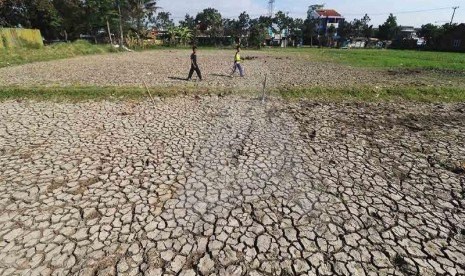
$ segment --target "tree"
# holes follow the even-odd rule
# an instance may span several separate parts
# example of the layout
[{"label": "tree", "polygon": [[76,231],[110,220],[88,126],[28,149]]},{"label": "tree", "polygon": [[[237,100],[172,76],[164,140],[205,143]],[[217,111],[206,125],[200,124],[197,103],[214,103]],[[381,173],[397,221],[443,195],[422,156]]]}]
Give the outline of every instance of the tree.
[{"label": "tree", "polygon": [[191,39],[194,44],[195,44],[198,33],[197,24],[194,17],[193,17],[188,14],[186,14],[185,17],[185,19],[179,22],[180,26],[181,27],[189,29],[191,32]]},{"label": "tree", "polygon": [[[273,25],[273,21],[272,17],[266,16],[261,16],[259,17],[257,22],[253,22],[253,23],[257,23],[262,25],[264,27],[271,27],[272,23]],[[252,26],[252,21],[251,24]]]},{"label": "tree", "polygon": [[70,40],[74,40],[78,38],[80,34],[86,32],[86,25],[81,18],[86,18],[86,15],[83,1],[79,0],[53,0],[53,4],[62,20],[61,21],[60,32],[60,36],[64,38],[66,41]]},{"label": "tree", "polygon": [[397,35],[400,29],[397,23],[397,18],[392,14],[390,14],[388,18],[384,24],[379,26],[378,38],[382,40],[393,40]]},{"label": "tree", "polygon": [[111,41],[110,26],[110,22],[116,21],[118,14],[115,8],[114,1],[112,0],[87,0],[81,3],[84,13],[86,20],[84,21],[86,33],[93,35],[95,41],[97,42],[97,36],[99,32],[106,29]]},{"label": "tree", "polygon": [[123,18],[126,23],[131,30],[139,37],[144,34],[147,28],[147,24],[154,21],[154,15],[159,8],[156,0],[116,0],[120,2],[122,10]]},{"label": "tree", "polygon": [[51,1],[47,0],[4,0],[0,2],[0,24],[9,27],[19,27],[40,29],[42,36],[48,39],[54,38],[59,31],[59,28],[61,24],[61,19],[57,11]]},{"label": "tree", "polygon": [[176,40],[177,30],[177,29],[173,26],[168,29],[167,28],[167,32],[169,40],[170,45],[175,46],[177,42]]},{"label": "tree", "polygon": [[[283,31],[287,32],[288,29],[292,22],[292,17],[291,19],[288,15],[281,11],[278,11],[273,19],[273,23],[277,26],[277,30],[274,30],[282,36],[283,35]],[[287,40],[287,33],[285,33],[286,38]],[[281,37],[281,43],[283,39]]]},{"label": "tree", "polygon": [[170,17],[171,17],[171,13],[169,12],[159,12],[155,20],[155,25],[157,29],[163,30],[167,30],[175,25],[173,21]]},{"label": "tree", "polygon": [[26,6],[24,1],[18,0],[2,0],[0,3],[0,26],[9,27],[16,27],[24,24],[26,20]]},{"label": "tree", "polygon": [[430,24],[423,25],[421,26],[421,30],[419,32],[419,36],[424,38],[426,43],[426,46],[430,47],[434,47],[438,41],[440,36],[442,35],[442,31],[441,28],[433,24],[429,23]]},{"label": "tree", "polygon": [[302,30],[303,30],[304,22],[303,20],[299,18],[293,19],[291,18],[292,20],[289,27],[289,36],[292,41],[294,47],[295,45],[296,40],[301,42],[303,33]]},{"label": "tree", "polygon": [[224,36],[229,36],[236,37],[238,36],[237,27],[237,21],[233,19],[231,19],[225,18],[227,19],[222,19],[222,23],[223,27]]},{"label": "tree", "polygon": [[370,38],[374,35],[373,26],[368,24],[371,20],[371,18],[367,15],[369,14],[365,14],[365,16],[360,20],[361,22],[361,32],[362,36],[366,38]]},{"label": "tree", "polygon": [[259,48],[261,48],[261,47],[267,36],[267,28],[270,26],[267,24],[271,18],[267,17],[261,17],[258,19],[254,19],[250,21],[249,36],[249,45]]},{"label": "tree", "polygon": [[188,29],[193,30],[197,27],[196,26],[195,18],[191,16],[188,14],[186,14],[185,17],[185,19],[179,22],[180,26],[183,27],[190,28]]},{"label": "tree", "polygon": [[235,26],[236,34],[238,36],[239,40],[239,44],[241,44],[241,38],[244,36],[246,36],[249,30],[250,26],[250,16],[246,13],[248,12],[244,11],[239,16]]},{"label": "tree", "polygon": [[181,43],[185,46],[186,46],[188,41],[192,39],[192,32],[189,28],[185,27],[177,27],[176,30],[178,36],[179,36]]},{"label": "tree", "polygon": [[223,30],[222,29],[222,17],[218,10],[212,8],[208,8],[197,14],[196,21],[199,24],[200,30],[204,32],[211,37],[221,36]]},{"label": "tree", "polygon": [[324,4],[315,4],[309,6],[307,12],[307,17],[303,24],[302,30],[303,34],[303,38],[305,42],[309,43],[313,46],[314,37],[319,35],[319,20],[313,16],[315,11],[319,10],[324,8]]},{"label": "tree", "polygon": [[328,47],[332,47],[334,43],[334,37],[337,31],[336,27],[333,25],[332,25],[328,28],[327,33],[327,37]]},{"label": "tree", "polygon": [[351,22],[343,21],[339,24],[337,32],[340,37],[344,40],[346,40],[353,36],[354,31],[353,29],[353,25]]}]

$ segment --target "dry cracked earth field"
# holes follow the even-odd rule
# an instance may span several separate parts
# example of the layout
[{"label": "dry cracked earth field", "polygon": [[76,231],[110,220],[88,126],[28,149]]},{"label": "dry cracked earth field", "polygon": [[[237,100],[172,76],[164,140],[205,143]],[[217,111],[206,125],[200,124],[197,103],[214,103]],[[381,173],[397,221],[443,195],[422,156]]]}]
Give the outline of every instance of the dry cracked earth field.
[{"label": "dry cracked earth field", "polygon": [[286,102],[273,98],[264,104],[250,97],[204,97],[169,98],[156,104],[121,102],[54,103],[50,102],[8,101],[0,104],[0,275],[385,275],[465,275],[465,104],[351,103]]},{"label": "dry cracked earth field", "polygon": [[[455,77],[451,77],[451,72],[436,72],[420,70],[395,70],[395,71],[367,69],[328,62],[324,63],[315,61],[312,56],[304,53],[253,51],[243,51],[242,55],[246,78],[242,79],[237,78],[232,81],[229,76],[235,51],[230,50],[199,50],[199,63],[205,81],[195,84],[201,87],[212,87],[251,90],[260,89],[267,75],[267,86],[271,88],[308,86],[349,87],[356,85],[387,87],[398,86],[446,86],[451,85],[463,87],[465,82],[465,74],[460,74]],[[176,87],[193,84],[185,81],[190,67],[189,50],[161,50],[155,51],[85,56],[55,61],[41,62],[10,67],[0,68],[0,85],[43,86],[143,86],[145,82],[148,86]]]}]

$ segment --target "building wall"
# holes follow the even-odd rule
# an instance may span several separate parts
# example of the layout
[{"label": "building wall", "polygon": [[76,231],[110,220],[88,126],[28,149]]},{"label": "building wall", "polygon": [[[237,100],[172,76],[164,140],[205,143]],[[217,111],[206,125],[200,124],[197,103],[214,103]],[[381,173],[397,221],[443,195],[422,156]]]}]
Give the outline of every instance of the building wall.
[{"label": "building wall", "polygon": [[333,26],[337,29],[336,30],[339,28],[339,24],[343,22],[345,18],[341,17],[324,17],[320,16],[317,12],[313,12],[312,14],[312,18],[320,20],[319,21],[319,26],[320,24],[319,30],[321,35],[324,35],[329,27],[332,26]]},{"label": "building wall", "polygon": [[43,42],[41,34],[39,30],[33,29],[8,28],[0,28],[0,49],[6,48],[29,47],[34,47],[38,48],[43,46]]}]

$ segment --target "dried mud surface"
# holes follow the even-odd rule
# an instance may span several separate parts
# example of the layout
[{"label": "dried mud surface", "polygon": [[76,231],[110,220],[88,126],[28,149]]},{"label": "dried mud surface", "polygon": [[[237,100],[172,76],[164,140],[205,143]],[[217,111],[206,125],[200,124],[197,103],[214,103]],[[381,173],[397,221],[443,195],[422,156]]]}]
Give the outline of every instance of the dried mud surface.
[{"label": "dried mud surface", "polygon": [[234,51],[228,50],[200,50],[198,54],[199,64],[205,81],[199,82],[185,82],[190,67],[189,50],[156,50],[152,51],[114,54],[85,56],[68,59],[35,63],[5,68],[0,68],[0,85],[43,86],[144,86],[144,82],[149,86],[182,86],[219,87],[256,90],[261,88],[266,74],[267,78],[267,87],[273,88],[307,86],[348,87],[355,86],[377,86],[382,87],[405,86],[434,86],[463,85],[465,77],[445,73],[420,70],[384,70],[359,68],[333,63],[318,62],[311,60],[308,55],[296,53],[277,53],[262,51],[250,51],[244,50],[242,54],[246,77],[240,79],[237,72],[233,80],[230,76]]},{"label": "dried mud surface", "polygon": [[377,104],[298,102],[290,103],[273,98],[264,105],[251,97],[173,97],[157,103],[155,107],[145,103],[92,102],[75,104],[25,101],[0,103],[0,275],[315,275],[465,275],[465,269],[465,104],[381,103]]}]

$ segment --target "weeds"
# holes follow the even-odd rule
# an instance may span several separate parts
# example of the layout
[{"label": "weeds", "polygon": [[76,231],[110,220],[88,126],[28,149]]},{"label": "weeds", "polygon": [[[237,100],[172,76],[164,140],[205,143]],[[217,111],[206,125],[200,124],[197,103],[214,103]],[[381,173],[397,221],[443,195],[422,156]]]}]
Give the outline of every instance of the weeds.
[{"label": "weeds", "polygon": [[108,45],[95,45],[83,40],[79,40],[72,43],[59,43],[49,46],[47,46],[36,49],[26,47],[22,48],[0,49],[0,68],[9,66],[41,61],[45,61],[68,58],[83,55],[99,54],[119,51],[118,50]]}]

